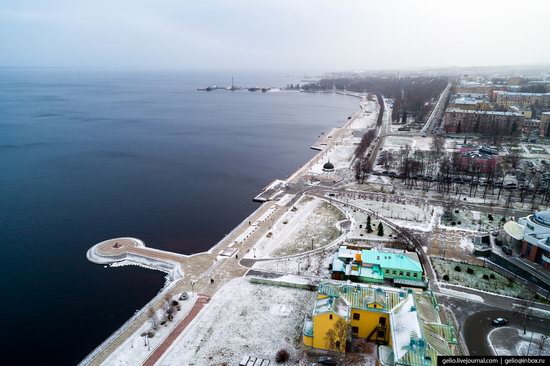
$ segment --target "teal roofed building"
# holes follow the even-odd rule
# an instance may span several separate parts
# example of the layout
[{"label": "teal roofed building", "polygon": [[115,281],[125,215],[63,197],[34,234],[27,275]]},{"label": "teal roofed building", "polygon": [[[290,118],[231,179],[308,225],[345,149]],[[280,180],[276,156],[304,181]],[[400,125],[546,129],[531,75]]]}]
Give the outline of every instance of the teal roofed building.
[{"label": "teal roofed building", "polygon": [[421,287],[427,287],[424,278],[424,272],[417,253],[391,249],[368,249],[354,248],[350,246],[341,246],[338,251],[332,263],[332,278],[340,280],[349,280],[359,282],[382,283],[386,281],[391,281],[399,285]]}]

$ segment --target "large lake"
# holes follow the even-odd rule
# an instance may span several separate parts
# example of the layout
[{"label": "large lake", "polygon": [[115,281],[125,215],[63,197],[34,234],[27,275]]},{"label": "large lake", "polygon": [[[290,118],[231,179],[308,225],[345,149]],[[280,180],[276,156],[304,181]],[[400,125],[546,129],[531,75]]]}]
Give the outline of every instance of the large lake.
[{"label": "large lake", "polygon": [[[195,89],[212,84],[231,84],[231,75],[157,72],[125,72],[58,69],[0,69],[0,308],[3,315],[1,338],[3,364],[38,364],[73,365],[82,359],[158,292],[164,284],[163,273],[133,267],[107,268],[87,262],[85,254],[90,246],[105,239],[120,236],[133,236],[143,239],[148,246],[187,254],[207,250],[259,206],[251,200],[263,187],[275,178],[285,178],[315,153],[308,148],[322,132],[342,124],[359,105],[354,98],[333,94],[311,94],[285,91],[273,92],[224,91],[202,92]],[[235,75],[236,83],[246,86],[261,85],[283,86],[298,79],[276,74],[254,75]]]}]

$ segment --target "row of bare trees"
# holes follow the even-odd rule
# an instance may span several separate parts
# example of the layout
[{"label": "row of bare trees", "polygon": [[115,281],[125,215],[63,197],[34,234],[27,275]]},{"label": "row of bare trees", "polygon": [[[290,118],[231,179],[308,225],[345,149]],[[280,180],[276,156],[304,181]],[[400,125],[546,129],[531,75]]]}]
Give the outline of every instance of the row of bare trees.
[{"label": "row of bare trees", "polygon": [[430,112],[430,102],[434,101],[447,86],[448,80],[442,77],[420,77],[416,76],[404,77],[387,77],[370,76],[366,77],[341,77],[321,79],[320,81],[302,86],[303,90],[330,90],[334,89],[358,92],[370,92],[383,95],[394,100],[394,105],[392,115],[392,120],[396,121],[404,115],[413,117],[419,122],[423,120]]}]

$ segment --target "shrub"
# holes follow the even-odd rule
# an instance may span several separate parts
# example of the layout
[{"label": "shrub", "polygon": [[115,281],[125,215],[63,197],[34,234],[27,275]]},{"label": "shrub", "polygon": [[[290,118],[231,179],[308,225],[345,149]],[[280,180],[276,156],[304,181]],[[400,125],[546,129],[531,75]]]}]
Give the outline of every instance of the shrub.
[{"label": "shrub", "polygon": [[451,225],[454,226],[457,224],[453,221],[452,223],[451,221]]},{"label": "shrub", "polygon": [[486,274],[484,274],[483,277],[484,280],[488,280],[489,278],[490,277]]},{"label": "shrub", "polygon": [[155,334],[154,332],[150,331],[148,332],[147,333],[147,337],[149,338],[153,338]]},{"label": "shrub", "polygon": [[458,221],[457,224],[460,225],[461,225],[461,221]]},{"label": "shrub", "polygon": [[458,272],[461,272],[461,267],[457,265],[458,266],[455,266],[454,270]]},{"label": "shrub", "polygon": [[285,349],[280,349],[276,354],[276,362],[278,363],[282,363],[287,362],[290,356],[287,350]]},{"label": "shrub", "polygon": [[474,274],[474,270],[471,268],[467,268],[467,273],[470,274]]},{"label": "shrub", "polygon": [[455,213],[459,213],[459,210],[455,210]]},{"label": "shrub", "polygon": [[488,219],[489,221],[493,221],[493,216],[490,214],[488,214]]},{"label": "shrub", "polygon": [[494,274],[490,274],[489,278],[490,276],[490,279],[495,279],[495,275]]},{"label": "shrub", "polygon": [[446,273],[443,277],[444,282],[445,281],[449,281],[449,277]]},{"label": "shrub", "polygon": [[179,302],[175,300],[174,299],[171,303],[171,306],[178,306],[179,304]]}]

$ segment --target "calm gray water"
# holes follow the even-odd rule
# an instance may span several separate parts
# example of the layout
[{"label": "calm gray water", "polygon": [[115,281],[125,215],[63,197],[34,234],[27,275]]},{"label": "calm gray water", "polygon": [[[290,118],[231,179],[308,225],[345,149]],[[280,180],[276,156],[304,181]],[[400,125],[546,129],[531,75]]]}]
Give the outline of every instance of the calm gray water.
[{"label": "calm gray water", "polygon": [[[1,310],[4,316],[1,346],[4,360],[17,360],[17,364],[42,364],[71,365],[79,361],[151,298],[163,285],[163,274],[134,267],[106,268],[86,262],[85,251],[95,243],[115,236],[133,236],[143,239],[149,246],[188,254],[208,249],[257,207],[251,198],[273,179],[286,177],[313,155],[309,147],[322,131],[343,124],[349,114],[358,107],[355,99],[338,95],[289,92],[198,92],[195,88],[215,84],[230,85],[231,75],[217,74],[110,72],[58,69],[0,69],[0,290],[2,294]],[[298,79],[267,75],[235,75],[237,84],[246,85],[284,85]]]}]

